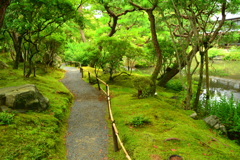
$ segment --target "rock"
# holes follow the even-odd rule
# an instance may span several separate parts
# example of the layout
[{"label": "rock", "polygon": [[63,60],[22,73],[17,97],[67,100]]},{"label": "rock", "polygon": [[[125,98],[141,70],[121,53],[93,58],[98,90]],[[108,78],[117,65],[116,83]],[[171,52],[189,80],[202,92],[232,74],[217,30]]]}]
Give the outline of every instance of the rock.
[{"label": "rock", "polygon": [[190,118],[197,119],[197,113],[195,112],[189,116],[192,117]]},{"label": "rock", "polygon": [[218,123],[220,122],[217,116],[215,115],[210,115],[210,116],[205,118],[204,121],[212,127],[213,127]]},{"label": "rock", "polygon": [[31,110],[38,111],[42,111],[46,109],[47,109],[49,101],[49,100],[42,95],[38,90],[35,85],[31,84],[28,84],[24,85],[15,87],[1,88],[0,91],[0,106],[5,106],[13,110],[22,111],[20,112]]},{"label": "rock", "polygon": [[216,115],[211,115],[207,117],[203,120],[207,123],[207,124],[214,128],[218,130],[220,130],[225,133],[227,133],[226,127],[223,125],[221,123],[219,119]]},{"label": "rock", "polygon": [[227,133],[227,130],[225,126],[221,124],[219,125],[219,129],[225,133]]},{"label": "rock", "polygon": [[3,69],[8,68],[8,65],[5,63],[1,61],[0,62],[0,69]]}]

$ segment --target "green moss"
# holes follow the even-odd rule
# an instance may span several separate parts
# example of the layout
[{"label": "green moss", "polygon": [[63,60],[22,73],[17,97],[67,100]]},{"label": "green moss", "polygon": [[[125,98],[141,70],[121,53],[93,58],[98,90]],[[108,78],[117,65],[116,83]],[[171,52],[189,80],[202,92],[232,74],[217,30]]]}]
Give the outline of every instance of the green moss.
[{"label": "green moss", "polygon": [[[223,160],[239,159],[240,153],[240,146],[208,127],[203,120],[194,120],[188,116],[194,112],[189,110],[184,110],[182,107],[182,101],[183,93],[169,90],[162,88],[157,88],[157,96],[145,98],[146,99],[139,99],[133,94],[136,92],[132,85],[129,85],[134,76],[134,75],[127,77],[121,76],[113,80],[115,81],[110,83],[110,88],[112,100],[112,108],[113,114],[120,136],[125,147],[132,159],[140,160],[153,159],[166,159],[171,155],[175,154],[180,155],[186,160],[191,159],[198,160],[209,159],[214,160],[225,159]],[[116,160],[121,160],[126,159],[125,155],[123,151],[114,152],[112,139],[110,137],[109,146],[109,151],[108,158]],[[147,125],[144,125],[139,128],[134,127],[128,124],[134,119],[132,118],[142,116],[148,119],[151,123]],[[109,130],[109,135],[112,135],[111,130]],[[111,124],[109,122],[109,128],[111,128]]]},{"label": "green moss", "polygon": [[[132,159],[142,160],[155,158],[166,159],[171,155],[176,154],[180,155],[186,159],[193,159],[197,160],[208,159],[237,159],[240,155],[239,151],[240,147],[236,144],[223,136],[219,135],[207,126],[203,120],[194,120],[188,116],[193,112],[184,110],[183,111],[181,104],[181,97],[179,92],[172,92],[159,87],[157,91],[157,96],[143,99],[138,99],[133,96],[134,89],[121,86],[121,84],[116,81],[114,85],[110,85],[110,90],[113,95],[112,102],[113,115],[121,138]],[[128,124],[135,118],[139,116],[146,117],[151,123],[147,125],[143,125],[139,128],[136,128]],[[112,148],[112,142],[110,140],[109,157],[116,160],[121,160],[126,158],[122,151],[118,152],[114,152]]]},{"label": "green moss", "polygon": [[0,155],[1,159],[5,160],[22,159],[59,159],[63,160],[66,159],[65,136],[67,123],[66,123],[69,113],[70,106],[72,99],[72,95],[59,80],[61,78],[64,76],[64,71],[60,69],[56,69],[52,68],[48,70],[48,73],[44,72],[41,68],[38,68],[37,73],[37,77],[24,78],[23,75],[22,67],[21,64],[19,70],[14,70],[10,68],[6,69],[0,70],[0,88],[4,87],[17,86],[25,84],[35,84],[42,94],[49,99],[50,103],[49,107],[46,111],[38,113],[33,112],[23,113],[25,114],[16,113],[10,125],[4,125],[0,126]]}]

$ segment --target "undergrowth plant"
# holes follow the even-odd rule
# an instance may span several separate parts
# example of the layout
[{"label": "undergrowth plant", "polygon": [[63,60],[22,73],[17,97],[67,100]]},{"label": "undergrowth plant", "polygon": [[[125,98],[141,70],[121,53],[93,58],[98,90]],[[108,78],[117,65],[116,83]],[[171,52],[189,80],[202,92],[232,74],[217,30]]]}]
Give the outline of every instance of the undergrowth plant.
[{"label": "undergrowth plant", "polygon": [[133,126],[134,127],[139,127],[143,126],[147,124],[150,124],[150,120],[147,118],[143,116],[135,116],[137,117],[133,117],[133,118],[129,124]]},{"label": "undergrowth plant", "polygon": [[168,81],[166,85],[167,88],[170,89],[177,91],[182,91],[183,90],[183,86],[180,79],[173,79],[169,81]]},{"label": "undergrowth plant", "polygon": [[206,112],[211,115],[216,115],[220,120],[223,125],[225,125],[226,129],[227,129],[229,138],[235,140],[240,144],[240,104],[239,102],[235,102],[234,99],[233,94],[230,99],[228,99],[224,96],[219,99],[221,100],[212,100],[208,102],[208,106],[206,108],[207,111]]},{"label": "undergrowth plant", "polygon": [[133,80],[132,80],[134,88],[137,90],[138,90],[138,98],[142,97],[140,98],[142,98],[150,96],[151,91],[151,87],[153,84],[153,83],[149,77],[143,76],[135,76]]},{"label": "undergrowth plant", "polygon": [[11,124],[13,120],[13,118],[15,114],[6,112],[0,112],[0,125]]}]

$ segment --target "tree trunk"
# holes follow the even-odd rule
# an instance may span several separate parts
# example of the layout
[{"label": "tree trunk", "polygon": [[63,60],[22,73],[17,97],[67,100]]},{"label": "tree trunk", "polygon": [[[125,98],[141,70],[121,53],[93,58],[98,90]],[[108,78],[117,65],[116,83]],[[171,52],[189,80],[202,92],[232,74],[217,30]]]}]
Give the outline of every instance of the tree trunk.
[{"label": "tree trunk", "polygon": [[25,77],[28,78],[29,78],[32,73],[32,61],[30,57],[29,62],[29,69]]},{"label": "tree trunk", "polygon": [[113,25],[112,23],[110,34],[109,32],[108,36],[111,37],[116,33],[116,30],[118,18],[119,17],[115,16],[111,18],[113,18]]},{"label": "tree trunk", "polygon": [[4,20],[5,13],[7,8],[10,4],[10,1],[12,0],[1,0],[0,3],[0,30],[2,28]]},{"label": "tree trunk", "polygon": [[[84,31],[80,25],[81,29],[80,27],[80,33],[83,44],[84,43],[86,42],[86,38],[84,32]],[[80,13],[79,17],[82,13],[82,6],[81,4],[78,8],[78,12]]]},{"label": "tree trunk", "polygon": [[199,96],[200,97],[202,86],[203,80],[203,76],[204,60],[204,56],[205,52],[200,52],[200,59],[201,57],[200,65],[199,78],[198,82],[198,86],[196,96],[194,101],[194,105],[193,108],[195,112],[198,112]]},{"label": "tree trunk", "polygon": [[181,65],[181,68],[180,68],[178,63],[176,62],[173,66],[172,68],[168,68],[165,73],[161,75],[161,77],[157,80],[159,80],[158,83],[159,86],[165,87],[166,83],[179,73],[180,69],[182,69],[187,65],[186,61],[188,61],[192,58],[190,57],[196,56],[194,55],[198,52],[198,48],[197,47],[194,51],[194,49],[190,51],[190,52],[187,57],[187,60],[182,60],[180,67]]},{"label": "tree trunk", "polygon": [[189,110],[190,109],[191,109],[192,92],[192,78],[191,69],[192,59],[188,62],[187,63],[187,75],[186,73],[187,77],[187,89],[186,104],[185,109]]},{"label": "tree trunk", "polygon": [[151,80],[152,80],[154,84],[151,92],[154,92],[151,94],[154,94],[156,90],[156,82],[157,78],[162,66],[162,52],[160,46],[158,42],[157,35],[156,31],[155,18],[153,14],[153,10],[148,10],[146,11],[148,14],[150,25],[151,32],[152,38],[152,43],[153,43],[157,58],[157,62],[154,70],[151,76]]},{"label": "tree trunk", "polygon": [[11,32],[9,33],[12,39],[14,44],[14,48],[16,53],[16,57],[14,63],[13,69],[18,69],[20,59],[22,58],[20,58],[22,55],[21,51],[22,39],[23,39],[22,35],[19,34],[15,32]]},{"label": "tree trunk", "polygon": [[205,54],[205,62],[206,74],[205,72],[206,78],[206,104],[209,99],[210,93],[209,89],[210,90],[209,74],[209,63],[208,59],[209,61],[208,53],[208,49]]},{"label": "tree trunk", "polygon": [[81,28],[80,31],[82,42],[86,43],[84,42],[86,42],[86,38],[84,32],[83,28],[82,30]]}]

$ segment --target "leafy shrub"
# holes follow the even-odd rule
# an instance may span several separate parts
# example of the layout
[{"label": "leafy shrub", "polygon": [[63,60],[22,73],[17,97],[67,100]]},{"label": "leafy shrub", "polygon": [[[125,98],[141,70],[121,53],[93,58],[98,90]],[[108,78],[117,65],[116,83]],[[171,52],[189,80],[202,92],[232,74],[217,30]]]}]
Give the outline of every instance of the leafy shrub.
[{"label": "leafy shrub", "polygon": [[11,124],[13,120],[14,114],[12,113],[4,112],[0,112],[0,125],[5,124]]},{"label": "leafy shrub", "polygon": [[133,117],[133,118],[129,124],[135,127],[140,127],[145,125],[146,124],[150,124],[150,120],[142,116],[136,116],[138,117]]},{"label": "leafy shrub", "polygon": [[152,80],[148,77],[144,76],[136,76],[135,78],[134,76],[133,83],[134,88],[138,90],[138,97],[148,97],[151,93],[151,89],[153,84]]},{"label": "leafy shrub", "polygon": [[227,54],[226,55],[224,58],[224,60],[235,61],[240,61],[240,47],[233,47],[229,50],[231,51]]},{"label": "leafy shrub", "polygon": [[170,80],[169,82],[167,82],[166,86],[169,90],[170,89],[177,91],[182,91],[183,90],[183,86],[180,80],[178,79],[174,79]]},{"label": "leafy shrub", "polygon": [[223,49],[211,48],[208,52],[209,56],[208,54],[209,58],[215,58],[213,57],[224,55],[224,51],[225,52]]},{"label": "leafy shrub", "polygon": [[224,60],[235,61],[240,61],[240,53],[238,52],[231,52],[226,56],[225,55]]}]

